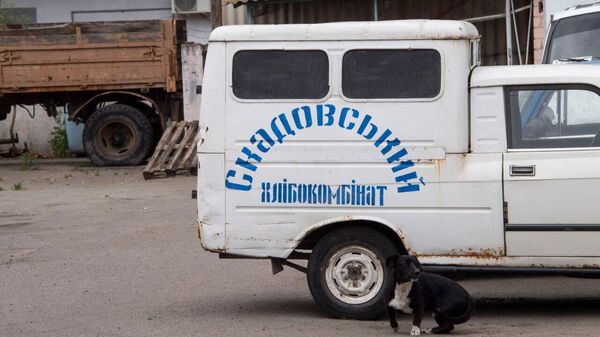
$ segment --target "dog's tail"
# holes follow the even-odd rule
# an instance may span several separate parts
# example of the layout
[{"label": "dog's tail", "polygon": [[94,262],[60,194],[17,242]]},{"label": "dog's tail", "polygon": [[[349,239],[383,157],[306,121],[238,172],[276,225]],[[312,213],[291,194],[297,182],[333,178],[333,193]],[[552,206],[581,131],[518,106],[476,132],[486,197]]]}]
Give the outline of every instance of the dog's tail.
[{"label": "dog's tail", "polygon": [[438,308],[435,311],[436,316],[440,316],[444,321],[454,324],[460,324],[468,321],[472,314],[475,309],[475,302],[473,298],[469,295],[467,304],[467,308],[464,313],[458,316],[450,316]]}]

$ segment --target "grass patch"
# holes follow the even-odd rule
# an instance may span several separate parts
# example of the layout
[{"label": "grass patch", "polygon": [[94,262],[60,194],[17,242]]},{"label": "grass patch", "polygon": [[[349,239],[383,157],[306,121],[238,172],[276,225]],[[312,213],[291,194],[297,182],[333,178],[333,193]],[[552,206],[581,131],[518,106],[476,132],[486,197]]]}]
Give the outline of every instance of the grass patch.
[{"label": "grass patch", "polygon": [[18,182],[12,185],[14,186],[12,187],[14,191],[19,191],[24,189],[24,188],[21,182]]},{"label": "grass patch", "polygon": [[39,169],[38,164],[38,160],[37,156],[29,153],[24,153],[20,156],[21,162],[21,169],[24,170],[37,170]]}]

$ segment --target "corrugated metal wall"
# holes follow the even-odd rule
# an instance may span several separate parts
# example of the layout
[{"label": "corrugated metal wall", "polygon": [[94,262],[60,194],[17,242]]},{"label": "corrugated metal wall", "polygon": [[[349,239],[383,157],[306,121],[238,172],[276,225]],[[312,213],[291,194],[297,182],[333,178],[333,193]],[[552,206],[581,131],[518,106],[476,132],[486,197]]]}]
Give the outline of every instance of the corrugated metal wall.
[{"label": "corrugated metal wall", "polygon": [[[317,23],[339,21],[369,21],[374,19],[374,4],[372,0],[324,0],[318,1],[283,3],[275,3],[271,4],[263,2],[252,3],[252,15],[254,23],[276,24],[287,23]],[[378,0],[378,20],[414,19],[453,19],[458,20],[485,17],[504,13],[505,0]],[[482,59],[484,65],[495,65],[506,64],[506,23],[502,16],[481,21],[477,20],[473,22],[478,29],[482,37]],[[519,33],[520,46],[524,56],[526,50],[527,30],[529,23],[530,10],[525,10],[516,14],[516,21]],[[514,0],[514,7],[518,8],[532,4],[531,0]],[[516,43],[514,43],[513,59],[518,63]],[[532,64],[532,49],[530,45],[529,52],[529,59]]]}]

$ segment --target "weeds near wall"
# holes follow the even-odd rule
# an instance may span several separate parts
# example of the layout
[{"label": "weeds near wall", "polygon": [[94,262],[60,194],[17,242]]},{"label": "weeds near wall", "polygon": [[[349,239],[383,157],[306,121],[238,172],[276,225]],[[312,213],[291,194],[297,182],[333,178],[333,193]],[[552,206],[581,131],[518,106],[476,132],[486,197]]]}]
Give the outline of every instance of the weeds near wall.
[{"label": "weeds near wall", "polygon": [[24,153],[20,156],[21,162],[21,169],[24,170],[37,170],[39,169],[37,156],[34,154],[28,153]]},{"label": "weeds near wall", "polygon": [[51,137],[49,141],[51,149],[52,155],[55,158],[63,158],[67,155],[68,151],[68,146],[67,133],[62,119],[58,113],[54,118],[58,126],[54,126],[53,130],[51,133]]},{"label": "weeds near wall", "polygon": [[52,156],[56,158],[61,158],[65,157],[68,151],[68,147],[67,136],[66,130],[58,127],[54,127],[54,129],[51,133],[50,146],[51,146]]}]

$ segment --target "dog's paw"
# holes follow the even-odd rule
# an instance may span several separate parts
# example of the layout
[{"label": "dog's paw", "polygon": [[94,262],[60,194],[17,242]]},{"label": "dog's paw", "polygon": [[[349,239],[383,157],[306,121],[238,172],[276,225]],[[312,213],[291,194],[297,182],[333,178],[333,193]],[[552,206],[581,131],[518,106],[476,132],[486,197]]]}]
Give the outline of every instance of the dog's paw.
[{"label": "dog's paw", "polygon": [[424,329],[422,332],[426,334],[430,334],[432,333],[432,329],[431,328],[429,329]]},{"label": "dog's paw", "polygon": [[399,329],[397,325],[396,327],[392,327],[392,328],[394,332],[398,332]]},{"label": "dog's paw", "polygon": [[413,336],[419,336],[421,335],[421,331],[420,327],[414,326],[413,325],[411,331],[410,335]]}]

